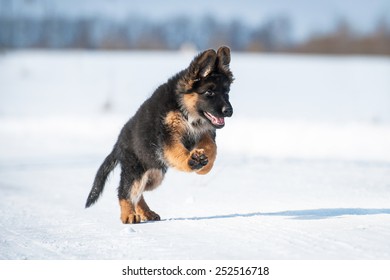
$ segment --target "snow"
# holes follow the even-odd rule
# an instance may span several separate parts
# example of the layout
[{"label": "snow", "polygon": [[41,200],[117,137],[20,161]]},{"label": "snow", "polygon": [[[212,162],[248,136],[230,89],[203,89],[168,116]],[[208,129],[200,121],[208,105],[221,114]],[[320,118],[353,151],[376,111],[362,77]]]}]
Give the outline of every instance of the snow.
[{"label": "snow", "polygon": [[118,170],[114,171],[101,199],[90,209],[83,208],[97,169],[113,145],[121,127],[153,90],[173,74],[184,68],[192,58],[193,53],[137,52],[57,52],[26,51],[3,53],[0,58],[0,259],[300,259],[390,259],[390,94],[390,59],[383,57],[331,57],[245,54],[233,53],[231,66],[236,78],[231,90],[231,100],[235,110],[232,119],[226,119],[226,125],[217,135],[218,155],[214,170],[204,176],[169,170],[162,185],[154,191],[146,194],[146,199],[153,210],[160,214],[162,221],[130,225],[121,225],[116,190],[119,177]]}]

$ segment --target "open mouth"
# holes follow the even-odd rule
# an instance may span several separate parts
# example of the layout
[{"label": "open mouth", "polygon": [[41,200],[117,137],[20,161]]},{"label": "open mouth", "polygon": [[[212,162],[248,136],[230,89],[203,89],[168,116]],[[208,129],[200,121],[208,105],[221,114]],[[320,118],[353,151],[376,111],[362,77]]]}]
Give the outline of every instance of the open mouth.
[{"label": "open mouth", "polygon": [[220,128],[224,126],[225,124],[224,117],[217,117],[208,112],[204,112],[204,114],[208,120],[210,120],[211,123],[218,128]]}]

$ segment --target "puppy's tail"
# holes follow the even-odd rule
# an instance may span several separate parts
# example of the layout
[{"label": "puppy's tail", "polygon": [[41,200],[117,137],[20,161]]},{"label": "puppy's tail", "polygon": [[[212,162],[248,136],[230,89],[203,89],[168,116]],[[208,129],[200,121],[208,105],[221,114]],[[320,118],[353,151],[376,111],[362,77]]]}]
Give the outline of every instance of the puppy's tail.
[{"label": "puppy's tail", "polygon": [[100,166],[98,170],[91,190],[87,199],[85,207],[87,208],[94,204],[98,199],[102,193],[107,179],[110,173],[116,166],[118,162],[118,161],[115,156],[115,148],[105,159],[101,166]]}]

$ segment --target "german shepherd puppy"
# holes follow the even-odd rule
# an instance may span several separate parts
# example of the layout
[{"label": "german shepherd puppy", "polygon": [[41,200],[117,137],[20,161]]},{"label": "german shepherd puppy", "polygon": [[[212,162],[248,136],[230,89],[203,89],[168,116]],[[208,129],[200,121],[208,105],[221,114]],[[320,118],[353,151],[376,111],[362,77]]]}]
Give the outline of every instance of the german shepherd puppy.
[{"label": "german shepherd puppy", "polygon": [[142,221],[155,221],[160,220],[160,216],[149,208],[143,196],[143,192],[155,189],[162,181],[169,166],[185,172],[195,172],[199,174],[206,174],[212,169],[216,156],[217,147],[215,142],[216,130],[225,126],[224,118],[233,116],[233,108],[229,101],[229,94],[230,86],[233,81],[233,75],[229,68],[230,60],[230,49],[225,46],[219,48],[217,52],[211,49],[198,54],[193,60],[187,69],[183,70],[158,87],[151,97],[142,104],[136,113],[123,127],[111,153],[107,156],[97,172],[93,185],[86,202],[86,208],[94,204],[101,194],[109,174],[119,162],[121,166],[120,182],[118,189],[118,195],[121,212],[121,222],[126,223],[138,223]]}]

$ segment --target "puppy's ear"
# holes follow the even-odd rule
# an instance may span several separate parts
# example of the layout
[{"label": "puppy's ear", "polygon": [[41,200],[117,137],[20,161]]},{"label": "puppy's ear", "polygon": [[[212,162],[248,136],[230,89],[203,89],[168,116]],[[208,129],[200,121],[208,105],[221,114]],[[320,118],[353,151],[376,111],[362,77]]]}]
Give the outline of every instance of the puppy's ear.
[{"label": "puppy's ear", "polygon": [[214,50],[210,49],[201,53],[197,56],[194,58],[189,67],[189,74],[190,72],[191,79],[195,80],[197,79],[201,79],[207,76],[214,70],[216,62],[217,56],[216,52]]},{"label": "puppy's ear", "polygon": [[229,80],[231,83],[235,80],[234,79],[233,75],[230,69],[230,62],[231,60],[230,51],[229,47],[225,46],[223,46],[219,48],[217,52],[217,58],[216,63],[219,71],[226,75],[226,76]]},{"label": "puppy's ear", "polygon": [[217,52],[218,64],[219,69],[224,71],[229,70],[229,66],[231,59],[230,55],[230,51],[229,47],[225,46],[223,46],[219,48]]}]

